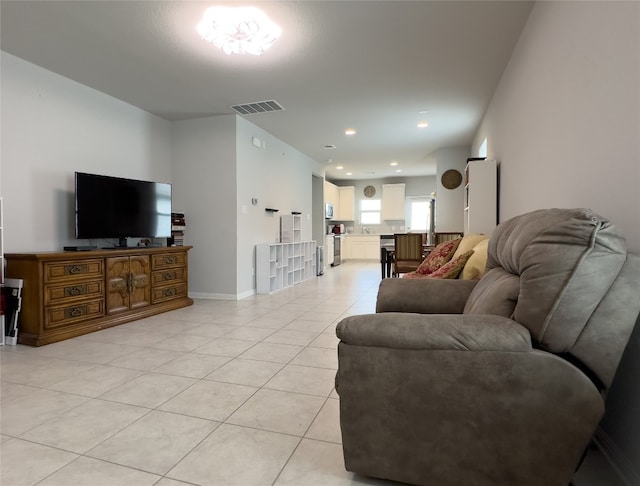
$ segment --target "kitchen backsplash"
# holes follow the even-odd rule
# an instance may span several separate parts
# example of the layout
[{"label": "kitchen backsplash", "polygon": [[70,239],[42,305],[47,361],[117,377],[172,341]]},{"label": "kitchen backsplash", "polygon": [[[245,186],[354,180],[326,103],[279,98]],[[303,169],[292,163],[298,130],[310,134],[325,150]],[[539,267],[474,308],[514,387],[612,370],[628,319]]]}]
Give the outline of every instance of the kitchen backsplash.
[{"label": "kitchen backsplash", "polygon": [[333,221],[328,224],[328,229],[327,233],[330,233],[334,225],[342,223],[344,225],[346,234],[384,234],[403,233],[407,231],[404,220],[399,220],[397,221],[386,221],[378,225],[362,225],[349,221],[345,222]]}]

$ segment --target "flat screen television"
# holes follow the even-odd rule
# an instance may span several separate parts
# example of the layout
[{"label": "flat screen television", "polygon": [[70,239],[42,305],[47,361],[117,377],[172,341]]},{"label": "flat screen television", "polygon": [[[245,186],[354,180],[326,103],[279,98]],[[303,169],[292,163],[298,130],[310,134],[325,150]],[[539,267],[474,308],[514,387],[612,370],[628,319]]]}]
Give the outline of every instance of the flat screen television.
[{"label": "flat screen television", "polygon": [[171,184],[137,180],[79,172],[75,172],[75,233],[77,239],[100,239],[119,238],[118,248],[127,246],[126,238],[131,237],[147,238],[152,237],[171,237]]}]

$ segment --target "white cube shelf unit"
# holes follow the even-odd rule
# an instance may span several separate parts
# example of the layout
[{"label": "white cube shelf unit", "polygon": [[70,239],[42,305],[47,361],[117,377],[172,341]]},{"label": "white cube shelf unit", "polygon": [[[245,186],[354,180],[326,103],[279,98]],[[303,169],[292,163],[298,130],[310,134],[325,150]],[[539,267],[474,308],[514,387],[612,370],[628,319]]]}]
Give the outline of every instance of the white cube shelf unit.
[{"label": "white cube shelf unit", "polygon": [[316,276],[316,244],[314,240],[309,242],[260,244],[256,246],[256,291],[260,294],[269,294],[297,284]]},{"label": "white cube shelf unit", "polygon": [[297,243],[302,242],[302,220],[300,214],[293,214],[289,215],[285,215],[281,216],[280,227],[280,234],[281,236],[280,241],[283,243]]}]

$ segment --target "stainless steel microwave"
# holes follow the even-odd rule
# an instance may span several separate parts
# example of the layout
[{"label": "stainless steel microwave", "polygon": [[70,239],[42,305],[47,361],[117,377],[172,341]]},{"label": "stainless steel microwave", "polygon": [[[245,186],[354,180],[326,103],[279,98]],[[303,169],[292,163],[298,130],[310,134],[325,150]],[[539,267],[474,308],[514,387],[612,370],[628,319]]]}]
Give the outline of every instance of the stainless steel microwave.
[{"label": "stainless steel microwave", "polygon": [[329,203],[326,203],[325,208],[325,218],[328,219],[333,219],[334,215],[334,209],[333,204]]}]

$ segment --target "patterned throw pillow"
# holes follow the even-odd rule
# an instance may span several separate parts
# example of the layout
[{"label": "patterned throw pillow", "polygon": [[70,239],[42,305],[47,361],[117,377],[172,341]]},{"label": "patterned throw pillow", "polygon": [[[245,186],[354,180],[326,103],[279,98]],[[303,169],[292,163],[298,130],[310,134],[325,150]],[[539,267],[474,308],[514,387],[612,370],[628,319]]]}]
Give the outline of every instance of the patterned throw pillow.
[{"label": "patterned throw pillow", "polygon": [[426,275],[434,272],[451,259],[462,239],[458,238],[453,240],[447,241],[440,244],[435,247],[424,260],[416,270],[418,274]]},{"label": "patterned throw pillow", "polygon": [[437,270],[425,276],[424,278],[433,279],[453,279],[457,278],[468,260],[473,255],[474,251],[473,249],[453,259],[446,263]]},{"label": "patterned throw pillow", "polygon": [[424,279],[428,277],[428,274],[419,274],[415,271],[413,271],[401,275],[402,278],[411,279]]}]

